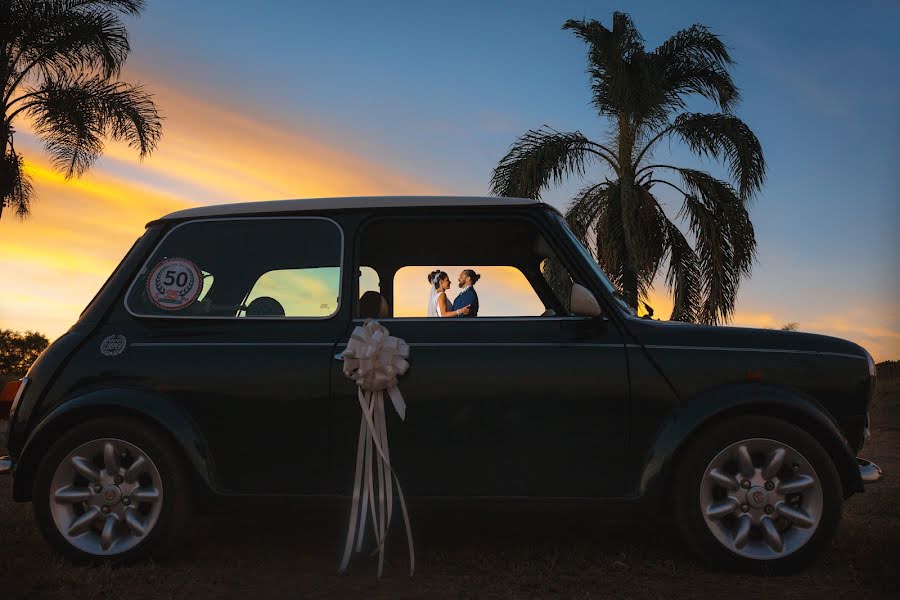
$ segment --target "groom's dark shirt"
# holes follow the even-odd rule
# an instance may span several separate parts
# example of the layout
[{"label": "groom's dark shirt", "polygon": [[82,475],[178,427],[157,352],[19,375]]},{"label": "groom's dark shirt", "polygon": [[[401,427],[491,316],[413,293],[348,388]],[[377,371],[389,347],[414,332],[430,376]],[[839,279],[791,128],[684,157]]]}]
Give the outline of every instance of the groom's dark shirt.
[{"label": "groom's dark shirt", "polygon": [[479,305],[477,293],[475,291],[474,286],[471,286],[459,294],[453,301],[452,309],[455,310],[461,309],[467,306],[471,307],[468,315],[459,315],[461,316],[476,317],[478,313]]}]

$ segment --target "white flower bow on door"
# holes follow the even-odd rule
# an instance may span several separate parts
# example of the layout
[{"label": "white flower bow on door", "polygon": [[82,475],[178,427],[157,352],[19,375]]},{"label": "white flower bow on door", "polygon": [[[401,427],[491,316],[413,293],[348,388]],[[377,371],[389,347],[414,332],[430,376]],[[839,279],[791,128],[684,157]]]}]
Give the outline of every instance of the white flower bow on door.
[{"label": "white flower bow on door", "polygon": [[390,336],[387,329],[374,320],[367,320],[363,325],[355,328],[343,354],[345,375],[357,383],[359,402],[362,410],[350,521],[343,559],[339,570],[346,571],[355,541],[356,551],[360,552],[366,526],[367,513],[371,511],[371,520],[377,543],[378,555],[378,578],[382,574],[384,558],[384,544],[392,516],[394,484],[406,527],[410,559],[410,575],[414,574],[415,558],[409,517],[399,481],[391,466],[384,410],[384,392],[387,392],[401,420],[405,420],[406,405],[397,385],[397,378],[405,373],[409,367],[409,346],[401,339]]}]

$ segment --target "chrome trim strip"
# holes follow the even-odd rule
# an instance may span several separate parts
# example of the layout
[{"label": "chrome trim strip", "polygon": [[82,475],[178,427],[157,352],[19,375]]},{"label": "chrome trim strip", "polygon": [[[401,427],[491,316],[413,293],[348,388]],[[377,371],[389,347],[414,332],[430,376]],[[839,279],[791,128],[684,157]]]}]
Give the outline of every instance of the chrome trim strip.
[{"label": "chrome trim strip", "polygon": [[[333,319],[340,311],[342,304],[342,288],[344,279],[345,261],[345,237],[343,229],[338,222],[331,218],[319,216],[273,216],[265,217],[211,218],[190,220],[177,224],[168,231],[148,255],[147,259],[128,288],[123,302],[127,312],[136,318],[157,319],[205,320],[251,322],[258,321],[321,321]],[[166,240],[175,230],[183,226],[195,223],[225,221],[229,222],[266,220],[319,220],[331,222],[338,229],[340,236],[339,292],[336,307],[333,313],[324,317],[251,317],[225,316],[173,315],[154,315],[134,313],[128,305],[128,300],[134,288],[142,274],[146,273],[151,259]]]},{"label": "chrome trim strip", "polygon": [[22,377],[20,385],[10,407],[8,418],[8,429],[12,429],[12,424],[14,419],[17,407],[23,395],[31,380],[27,377]]},{"label": "chrome trim strip", "polygon": [[[380,323],[391,322],[429,322],[433,323],[440,322],[467,323],[483,322],[487,321],[494,322],[519,322],[523,321],[530,322],[571,321],[582,321],[587,322],[595,319],[590,317],[574,316],[569,315],[567,316],[550,316],[546,317],[536,316],[483,317],[465,318],[462,317],[458,318],[451,317],[447,318],[433,317],[391,317],[374,319]],[[358,318],[354,318],[353,323],[363,323],[370,319]],[[608,317],[599,317],[603,321],[609,321]]]},{"label": "chrome trim strip", "polygon": [[823,351],[803,350],[761,348],[719,347],[711,346],[686,346],[664,345],[653,345],[627,344],[626,347],[631,348],[639,348],[667,350],[688,350],[711,351],[742,352],[776,353],[789,354],[807,354],[851,358],[865,360],[865,357],[851,354]]},{"label": "chrome trim strip", "polygon": [[444,346],[463,347],[479,347],[483,346],[494,347],[596,347],[623,348],[624,344],[575,343],[557,342],[481,342],[439,343],[418,343],[412,342],[407,345],[414,347],[440,347]]},{"label": "chrome trim strip", "polygon": [[178,346],[191,347],[272,347],[307,347],[311,346],[318,347],[332,347],[335,343],[327,342],[315,343],[291,342],[287,343],[275,342],[249,342],[245,343],[229,342],[139,342],[128,345],[134,347],[174,347]]},{"label": "chrome trim strip", "polygon": [[[610,348],[625,348],[624,344],[581,343],[553,342],[450,342],[446,343],[432,342],[411,342],[407,344],[411,347],[481,347],[485,346],[490,347],[587,347]],[[347,345],[346,341],[336,345],[339,347],[343,347]]]}]

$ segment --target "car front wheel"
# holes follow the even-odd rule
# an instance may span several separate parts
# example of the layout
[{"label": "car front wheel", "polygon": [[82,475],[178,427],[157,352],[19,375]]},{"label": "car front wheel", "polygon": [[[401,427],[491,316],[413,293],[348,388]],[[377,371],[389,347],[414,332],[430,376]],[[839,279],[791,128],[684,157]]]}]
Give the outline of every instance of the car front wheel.
[{"label": "car front wheel", "polygon": [[833,537],[840,518],[842,499],[840,479],[829,455],[812,436],[794,425],[776,418],[745,416],[710,426],[690,445],[678,466],[672,490],[676,502],[678,525],[685,540],[703,557],[717,565],[739,570],[769,573],[790,573],[803,568],[821,553]]},{"label": "car front wheel", "polygon": [[172,541],[187,512],[187,485],[178,459],[167,440],[153,427],[131,418],[104,418],[81,423],[53,444],[39,466],[33,490],[33,504],[36,517],[44,538],[70,561],[80,564],[103,562],[128,563],[143,560],[157,554]]}]

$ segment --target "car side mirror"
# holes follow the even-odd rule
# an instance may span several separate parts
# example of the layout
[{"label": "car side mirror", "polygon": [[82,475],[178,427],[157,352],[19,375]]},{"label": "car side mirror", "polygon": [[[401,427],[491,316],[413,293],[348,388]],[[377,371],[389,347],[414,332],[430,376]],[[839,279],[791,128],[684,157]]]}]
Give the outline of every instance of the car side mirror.
[{"label": "car side mirror", "polygon": [[571,288],[569,306],[570,310],[574,315],[594,318],[602,315],[602,310],[595,296],[585,287],[577,283],[573,283]]}]

